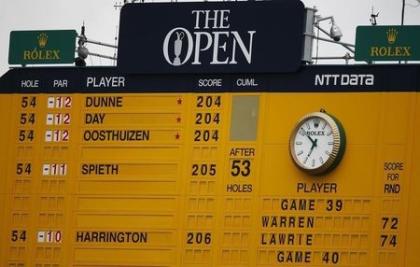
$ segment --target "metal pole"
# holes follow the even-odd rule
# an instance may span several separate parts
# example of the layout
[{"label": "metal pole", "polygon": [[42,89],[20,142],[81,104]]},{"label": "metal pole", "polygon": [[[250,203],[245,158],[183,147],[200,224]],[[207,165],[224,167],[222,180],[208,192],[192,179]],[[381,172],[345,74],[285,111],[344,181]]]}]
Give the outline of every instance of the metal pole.
[{"label": "metal pole", "polygon": [[314,36],[316,35],[305,34],[303,35],[309,36],[315,39],[321,40],[327,42],[338,44],[342,46],[348,50],[353,53],[355,52],[353,48],[351,47],[355,47],[355,45],[341,42],[337,41],[330,40],[325,38]]},{"label": "metal pole", "polygon": [[89,52],[88,54],[92,56],[101,57],[99,58],[104,58],[112,60],[117,60],[117,58],[115,57],[103,55],[96,53]]},{"label": "metal pole", "polygon": [[[401,22],[401,26],[405,25],[404,24],[405,10],[405,6],[406,0],[402,0],[402,7]],[[397,62],[400,64],[403,62],[401,61]]]},{"label": "metal pole", "polygon": [[355,47],[355,45],[353,44],[343,42],[339,41],[336,41],[320,37],[318,37],[314,35],[308,34],[304,34],[304,35],[312,37],[316,39],[320,39],[320,40],[333,43],[341,45],[345,45],[351,47]]},{"label": "metal pole", "polygon": [[112,48],[117,48],[119,47],[114,45],[101,42],[89,39],[86,39],[88,38],[82,36],[78,36],[78,38],[84,38],[84,41],[88,43],[96,44],[97,45],[104,46]]},{"label": "metal pole", "polygon": [[328,57],[315,57],[312,59],[325,60],[332,60],[341,59],[345,60],[354,59],[354,57],[350,56],[351,57],[345,56],[332,56]]},{"label": "metal pole", "polygon": [[401,25],[405,25],[404,24],[405,10],[406,0],[402,0],[402,10],[401,21]]},{"label": "metal pole", "polygon": [[[350,48],[352,47],[355,47],[355,45],[343,43],[344,42],[339,42],[326,39],[321,39],[322,37],[317,36],[313,37],[313,38],[329,42],[334,43],[340,44],[341,45],[353,53],[355,53],[354,49]],[[315,27],[328,36],[330,36],[330,34],[326,31],[320,27],[319,26],[315,26]]]}]

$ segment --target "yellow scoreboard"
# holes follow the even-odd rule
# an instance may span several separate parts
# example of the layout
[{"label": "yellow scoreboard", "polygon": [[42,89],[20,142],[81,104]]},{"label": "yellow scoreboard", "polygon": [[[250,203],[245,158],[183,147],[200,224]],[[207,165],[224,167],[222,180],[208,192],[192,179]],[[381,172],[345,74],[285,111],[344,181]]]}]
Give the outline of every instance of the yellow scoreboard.
[{"label": "yellow scoreboard", "polygon": [[59,267],[222,266],[282,266],[411,267],[420,265],[420,99],[419,66],[323,66],[305,67],[295,74],[234,75],[123,75],[113,68],[58,68],[14,69],[1,78],[0,113],[0,265],[10,267]]}]

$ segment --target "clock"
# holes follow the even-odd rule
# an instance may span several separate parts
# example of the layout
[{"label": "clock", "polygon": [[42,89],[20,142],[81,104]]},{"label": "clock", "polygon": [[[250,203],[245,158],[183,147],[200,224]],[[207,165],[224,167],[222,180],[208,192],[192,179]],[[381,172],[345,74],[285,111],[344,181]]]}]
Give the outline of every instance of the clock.
[{"label": "clock", "polygon": [[321,112],[316,112],[308,114],[301,118],[293,130],[290,137],[289,146],[290,154],[296,166],[302,170],[310,174],[317,175],[324,174],[334,169],[340,162],[344,154],[346,142],[346,138],[344,130],[341,123],[334,117],[321,110]]}]

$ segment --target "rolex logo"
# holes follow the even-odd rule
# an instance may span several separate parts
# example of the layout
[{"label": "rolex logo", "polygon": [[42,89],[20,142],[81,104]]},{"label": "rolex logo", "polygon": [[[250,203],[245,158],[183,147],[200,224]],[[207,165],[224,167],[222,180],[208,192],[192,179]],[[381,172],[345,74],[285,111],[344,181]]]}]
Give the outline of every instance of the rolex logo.
[{"label": "rolex logo", "polygon": [[38,40],[38,44],[41,49],[45,47],[46,46],[48,42],[48,38],[47,34],[43,33],[39,34],[37,38]]},{"label": "rolex logo", "polygon": [[319,119],[314,119],[314,127],[317,128],[319,127],[320,121]]},{"label": "rolex logo", "polygon": [[390,28],[386,33],[387,37],[387,40],[390,45],[391,43],[391,45],[395,43],[398,35],[398,31],[394,28]]}]

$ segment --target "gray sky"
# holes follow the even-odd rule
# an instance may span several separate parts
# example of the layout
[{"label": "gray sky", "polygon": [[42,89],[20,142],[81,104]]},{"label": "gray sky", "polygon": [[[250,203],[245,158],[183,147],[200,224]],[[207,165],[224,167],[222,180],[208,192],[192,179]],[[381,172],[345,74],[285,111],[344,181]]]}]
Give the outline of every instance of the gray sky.
[{"label": "gray sky", "polygon": [[[116,29],[119,22],[119,11],[114,8],[115,0],[43,0],[39,1],[21,0],[0,0],[0,75],[7,71],[8,65],[9,32],[13,30],[41,30],[64,29],[74,29],[80,32],[80,27],[84,20],[86,27],[86,34],[88,38],[113,44],[115,40]],[[305,5],[311,7],[316,6],[321,16],[334,16],[344,35],[342,39],[343,42],[354,43],[356,25],[369,25],[369,19],[372,6],[374,6],[376,12],[380,12],[377,25],[399,25],[401,20],[401,0],[303,0]],[[418,4],[417,0],[407,0],[405,23],[413,25],[420,25],[420,6],[412,7]],[[319,48],[319,56],[343,56],[346,51],[339,46],[321,42]],[[87,65],[111,65],[111,61],[90,56],[87,60]],[[106,49],[90,44],[87,46],[91,52],[97,52],[113,56],[114,52],[112,49]],[[329,30],[329,22],[320,22],[323,28]]]}]

